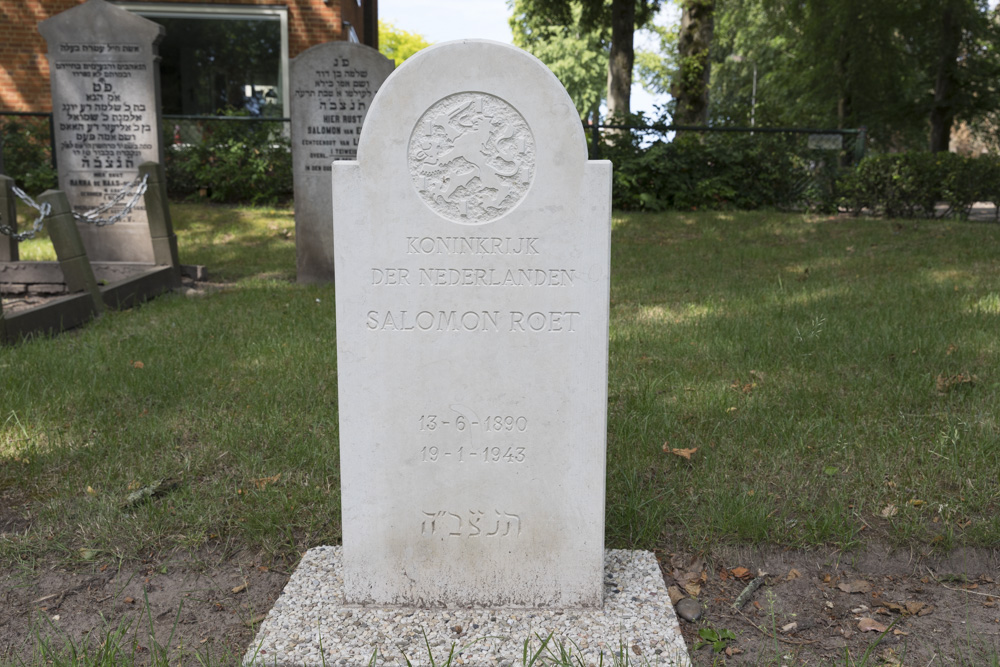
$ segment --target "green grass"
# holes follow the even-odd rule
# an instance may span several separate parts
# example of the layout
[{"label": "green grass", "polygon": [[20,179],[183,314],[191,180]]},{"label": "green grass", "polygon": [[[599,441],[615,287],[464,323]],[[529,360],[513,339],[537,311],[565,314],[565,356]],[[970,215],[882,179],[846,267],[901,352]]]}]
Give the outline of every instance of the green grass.
[{"label": "green grass", "polygon": [[[1000,535],[997,407],[1000,397],[1000,268],[995,251],[1000,232],[996,225],[830,219],[768,213],[706,213],[684,215],[615,217],[613,244],[608,502],[610,543],[647,547],[666,533],[694,548],[721,542],[853,546],[875,537],[902,544],[995,545]],[[699,448],[690,461],[663,452],[664,442],[671,448]],[[647,524],[638,508],[647,508],[663,519]]]},{"label": "green grass", "polygon": [[[995,260],[1000,225],[829,219],[774,213],[694,213],[616,216],[614,223],[609,395],[607,547],[704,547],[724,542],[855,547],[873,539],[904,545],[994,545],[1000,541],[1000,447],[996,406],[1000,404],[1000,264]],[[203,298],[169,295],[127,312],[108,314],[78,331],[0,349],[0,502],[9,517],[30,518],[30,526],[0,540],[0,562],[32,564],[38,557],[130,559],[172,547],[231,541],[278,559],[294,560],[306,547],[340,542],[334,290],[295,285],[291,211],[174,204],[182,262],[202,264],[231,287]],[[165,478],[180,480],[174,490],[133,508],[121,506],[131,491]],[[697,450],[689,460],[664,451],[664,447]],[[43,239],[23,255],[45,256]]]}]

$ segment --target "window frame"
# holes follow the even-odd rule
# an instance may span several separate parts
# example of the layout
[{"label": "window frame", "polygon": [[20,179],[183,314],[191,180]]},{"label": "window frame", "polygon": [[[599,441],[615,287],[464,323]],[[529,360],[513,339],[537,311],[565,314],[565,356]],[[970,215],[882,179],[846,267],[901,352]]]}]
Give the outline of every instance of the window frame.
[{"label": "window frame", "polygon": [[290,93],[288,89],[289,75],[289,48],[288,7],[236,5],[216,5],[163,2],[127,2],[112,0],[112,4],[144,17],[179,18],[193,19],[214,17],[219,18],[230,18],[236,20],[274,20],[275,16],[279,22],[280,46],[279,87],[281,91],[283,116],[288,117],[290,106]]}]

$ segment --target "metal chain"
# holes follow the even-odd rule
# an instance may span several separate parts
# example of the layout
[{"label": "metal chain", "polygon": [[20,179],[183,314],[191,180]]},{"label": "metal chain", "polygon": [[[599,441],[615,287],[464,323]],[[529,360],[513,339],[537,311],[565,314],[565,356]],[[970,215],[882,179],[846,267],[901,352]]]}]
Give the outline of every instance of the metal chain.
[{"label": "metal chain", "polygon": [[12,189],[13,193],[21,199],[26,204],[39,212],[39,216],[34,222],[31,230],[19,233],[16,232],[13,226],[0,224],[0,233],[8,236],[19,242],[33,238],[36,234],[42,230],[44,219],[51,214],[51,205],[47,202],[40,205],[38,204],[20,188],[14,186]]},{"label": "metal chain", "polygon": [[[132,210],[147,189],[148,174],[138,177],[124,187],[108,202],[85,213],[73,212],[74,218],[79,221],[93,224],[99,227],[114,224],[131,213]],[[109,218],[101,218],[100,216],[118,204],[133,188],[135,191],[131,199],[122,210]]]}]

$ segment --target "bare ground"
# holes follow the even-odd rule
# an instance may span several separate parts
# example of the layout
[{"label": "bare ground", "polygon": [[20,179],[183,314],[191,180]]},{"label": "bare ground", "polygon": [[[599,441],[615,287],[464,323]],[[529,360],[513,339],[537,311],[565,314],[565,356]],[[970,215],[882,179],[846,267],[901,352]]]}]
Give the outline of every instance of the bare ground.
[{"label": "bare ground", "polygon": [[[868,665],[995,664],[1000,654],[999,553],[967,548],[942,556],[872,547],[865,552],[846,553],[833,550],[785,550],[766,548],[718,549],[705,555],[659,553],[666,580],[669,586],[697,585],[704,616],[695,623],[680,621],[695,665],[807,665],[844,664],[847,653],[858,665],[869,650]],[[38,635],[49,638],[48,645],[60,649],[69,638],[78,648],[89,644],[92,654],[117,628],[124,633],[119,643],[138,665],[147,663],[159,646],[171,653],[171,664],[237,664],[263,618],[286,584],[291,569],[266,564],[248,552],[220,545],[195,554],[176,553],[127,564],[99,559],[74,566],[45,562],[30,569],[7,566],[0,578],[0,662],[31,660],[39,651]],[[717,654],[710,645],[695,650],[699,628],[732,631],[737,638]],[[739,612],[731,605],[758,570],[768,573],[762,585]]]},{"label": "bare ground", "polygon": [[246,552],[225,553],[222,547],[197,554],[176,554],[127,564],[97,559],[85,565],[66,566],[47,562],[30,569],[5,568],[0,578],[0,663],[22,660],[37,663],[42,644],[61,650],[69,639],[80,651],[86,645],[92,656],[116,631],[122,634],[117,642],[125,656],[135,656],[135,665],[147,664],[156,650],[169,650],[172,664],[236,664],[253,638],[257,627],[282,590],[290,573],[262,562]]},{"label": "bare ground", "polygon": [[[828,549],[807,551],[766,548],[721,549],[702,557],[685,554],[660,555],[668,585],[698,584],[704,616],[696,623],[680,622],[695,665],[823,665],[828,664],[909,665],[996,665],[1000,659],[1000,584],[1000,552],[982,549],[960,549],[946,555],[870,546],[866,551],[846,553]],[[716,653],[711,645],[694,650],[703,627],[734,632],[737,640],[726,642],[728,650]],[[759,571],[767,573],[764,583],[738,612],[731,605]],[[861,663],[868,651],[868,663]]]}]

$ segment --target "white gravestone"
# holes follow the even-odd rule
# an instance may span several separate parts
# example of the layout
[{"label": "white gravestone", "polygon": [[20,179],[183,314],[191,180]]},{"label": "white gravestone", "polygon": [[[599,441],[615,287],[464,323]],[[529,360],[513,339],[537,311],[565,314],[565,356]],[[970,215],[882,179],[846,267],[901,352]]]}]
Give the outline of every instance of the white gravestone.
[{"label": "white gravestone", "polygon": [[[39,30],[48,44],[55,143],[60,187],[67,195],[75,212],[87,212],[107,202],[137,177],[139,165],[148,160],[162,163],[160,111],[159,58],[156,47],[166,31],[162,26],[101,0],[90,0],[39,23]],[[153,252],[144,205],[140,200],[130,215],[111,226],[100,228],[80,222],[81,235],[91,261],[154,262]],[[108,213],[114,215],[126,204],[125,199]]]},{"label": "white gravestone", "polygon": [[599,607],[602,603],[611,189],[611,163],[588,161],[584,133],[572,101],[554,75],[538,59],[508,45],[472,39],[431,47],[407,61],[385,82],[366,119],[356,161],[333,164],[333,203],[343,529],[343,573],[345,602],[429,606]]},{"label": "white gravestone", "polygon": [[332,282],[334,278],[333,243],[330,181],[332,161],[355,159],[363,121],[373,97],[394,67],[394,63],[371,47],[347,42],[331,42],[310,48],[291,62],[291,126],[296,233],[297,281],[307,283]]}]

